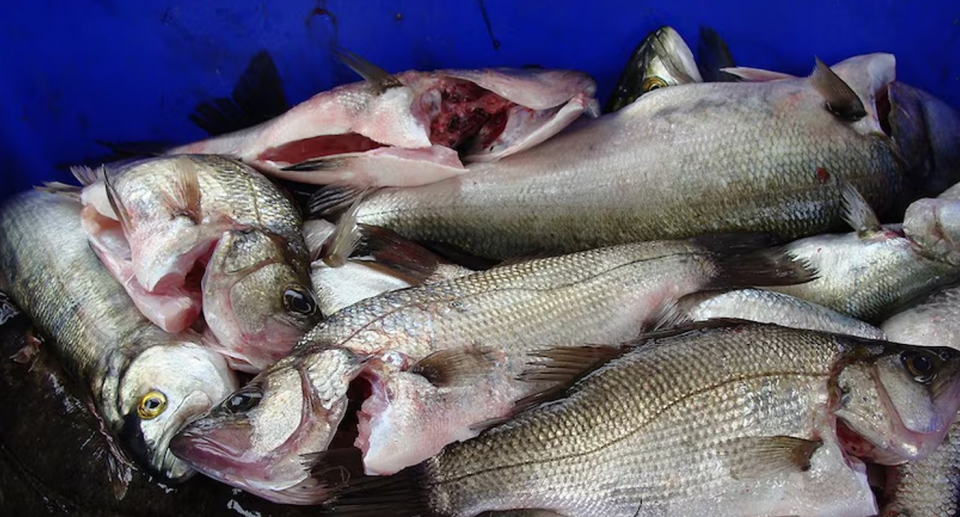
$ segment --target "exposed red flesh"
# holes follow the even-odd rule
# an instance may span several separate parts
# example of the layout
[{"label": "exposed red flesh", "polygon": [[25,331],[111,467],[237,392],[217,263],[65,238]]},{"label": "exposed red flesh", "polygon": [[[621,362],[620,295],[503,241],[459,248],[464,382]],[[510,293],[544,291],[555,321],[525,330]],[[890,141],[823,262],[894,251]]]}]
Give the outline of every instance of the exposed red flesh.
[{"label": "exposed red flesh", "polygon": [[325,135],[289,142],[280,146],[268,148],[258,156],[258,160],[293,164],[321,157],[346,153],[363,152],[385,146],[365,136],[355,133],[346,133],[348,134]]},{"label": "exposed red flesh", "polygon": [[440,81],[437,87],[441,95],[441,100],[438,113],[431,122],[430,138],[432,143],[455,149],[464,144],[473,141],[478,141],[481,147],[486,147],[499,137],[507,122],[507,111],[516,104],[469,81],[445,78]]}]

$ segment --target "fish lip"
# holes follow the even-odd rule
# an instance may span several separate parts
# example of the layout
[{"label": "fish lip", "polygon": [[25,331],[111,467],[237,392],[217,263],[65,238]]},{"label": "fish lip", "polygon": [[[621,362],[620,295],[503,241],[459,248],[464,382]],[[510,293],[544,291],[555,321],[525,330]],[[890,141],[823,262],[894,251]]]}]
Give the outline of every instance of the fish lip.
[{"label": "fish lip", "polygon": [[[178,436],[180,432],[203,412],[188,411],[186,416],[182,417],[179,425],[170,427],[169,431],[162,436],[154,448],[153,459],[157,465],[161,466],[163,476],[173,482],[181,482],[193,476],[196,472],[192,465],[174,454],[171,449],[173,440]],[[188,410],[192,407],[203,407],[209,409],[214,403],[206,393],[199,391],[194,391],[184,398],[172,413],[179,416],[182,410]]]}]

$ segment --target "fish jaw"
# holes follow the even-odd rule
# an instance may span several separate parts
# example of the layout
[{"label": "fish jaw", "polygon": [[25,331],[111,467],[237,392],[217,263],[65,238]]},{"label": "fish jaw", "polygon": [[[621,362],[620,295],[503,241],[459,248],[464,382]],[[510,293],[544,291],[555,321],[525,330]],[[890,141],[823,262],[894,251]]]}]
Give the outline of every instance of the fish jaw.
[{"label": "fish jaw", "polygon": [[[237,379],[220,356],[197,343],[198,339],[191,333],[184,333],[176,336],[171,344],[150,347],[138,356],[124,374],[119,387],[120,414],[125,415],[123,426],[118,434],[132,452],[156,473],[172,481],[181,481],[194,473],[191,467],[171,452],[171,443],[175,435],[187,422],[209,410],[225,396],[237,387]],[[157,416],[148,418],[142,416],[138,407],[144,397],[158,393],[162,394],[165,406]]]},{"label": "fish jaw", "polygon": [[123,287],[141,313],[153,323],[169,333],[182,332],[196,321],[201,312],[200,292],[184,287],[175,287],[157,292],[150,292],[143,288],[135,277],[129,246],[118,221],[104,216],[92,205],[87,205],[81,212],[81,223],[93,249],[107,270]]},{"label": "fish jaw", "polygon": [[508,356],[498,351],[496,361],[488,371],[455,379],[438,387],[420,374],[410,371],[402,371],[386,362],[380,367],[366,369],[362,377],[369,382],[371,395],[363,402],[359,413],[358,436],[355,445],[363,454],[364,471],[368,475],[389,475],[433,457],[449,444],[474,438],[484,429],[483,423],[507,417],[511,414],[517,401],[540,388],[537,384],[516,380],[526,364],[525,358]]},{"label": "fish jaw", "polygon": [[923,255],[955,266],[960,264],[960,200],[944,199],[920,199],[909,205],[904,216],[903,229],[904,234],[915,242],[920,248]]},{"label": "fish jaw", "polygon": [[[170,443],[172,452],[203,474],[278,503],[291,504],[317,504],[323,501],[327,493],[324,488],[311,482],[309,467],[305,465],[304,454],[325,451],[346,411],[346,388],[359,372],[359,363],[352,354],[332,351],[308,365],[299,365],[291,357],[263,372],[245,387],[231,395],[207,414],[186,426]],[[311,381],[313,374],[322,371],[330,375],[320,381],[335,389],[319,389]],[[260,394],[255,404],[249,405],[249,393]],[[296,406],[301,407],[298,413],[289,410]],[[342,393],[336,390],[337,385],[343,387]]]},{"label": "fish jaw", "polygon": [[[839,407],[835,413],[839,420],[839,433],[849,454],[885,465],[897,465],[905,462],[921,460],[935,450],[943,440],[960,407],[960,352],[951,349],[904,347],[906,350],[884,356],[869,365],[851,365],[843,369],[837,381],[840,392]],[[906,366],[917,355],[937,365],[937,373],[929,382],[919,382]]]}]

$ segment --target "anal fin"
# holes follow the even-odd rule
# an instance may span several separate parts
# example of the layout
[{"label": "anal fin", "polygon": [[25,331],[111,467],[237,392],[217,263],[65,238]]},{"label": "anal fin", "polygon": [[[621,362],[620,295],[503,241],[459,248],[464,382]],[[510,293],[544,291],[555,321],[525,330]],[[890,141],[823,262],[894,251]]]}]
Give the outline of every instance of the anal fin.
[{"label": "anal fin", "polygon": [[839,186],[841,191],[842,218],[861,236],[874,232],[881,231],[882,228],[878,218],[873,210],[857,189],[852,184],[838,177]]}]

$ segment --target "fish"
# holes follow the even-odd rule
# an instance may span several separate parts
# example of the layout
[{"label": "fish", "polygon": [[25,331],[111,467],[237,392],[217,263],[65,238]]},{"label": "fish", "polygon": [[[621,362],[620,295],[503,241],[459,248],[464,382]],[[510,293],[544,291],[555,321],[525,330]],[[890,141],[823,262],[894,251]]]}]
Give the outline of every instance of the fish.
[{"label": "fish", "polygon": [[[917,517],[947,515],[955,515],[960,509],[960,419],[951,426],[944,443],[924,459],[888,469],[884,495],[885,503],[880,514],[883,517],[906,515]],[[896,314],[883,322],[882,327],[892,341],[920,346],[936,346],[960,349],[960,288],[953,286],[941,290],[915,306]]]},{"label": "fish", "polygon": [[683,321],[702,322],[720,319],[735,319],[765,323],[776,324],[787,327],[843,334],[877,340],[886,339],[886,334],[876,327],[819,305],[777,292],[761,289],[740,289],[724,292],[706,292],[690,294],[680,299],[679,308]]},{"label": "fish", "polygon": [[921,253],[926,257],[960,267],[960,199],[951,199],[955,191],[949,190],[936,198],[926,198],[920,199],[908,206],[904,215],[903,228],[903,233],[918,245]]},{"label": "fish", "polygon": [[[646,242],[517,262],[455,279],[398,290],[359,302],[330,316],[304,336],[292,353],[260,374],[217,407],[184,428],[170,444],[176,455],[207,475],[274,501],[293,504],[317,504],[327,492],[310,477],[301,456],[326,450],[345,414],[350,383],[359,379],[368,385],[360,410],[357,442],[379,455],[363,460],[370,471],[396,468],[397,462],[428,457],[453,439],[466,439],[480,431],[472,425],[502,416],[511,409],[514,396],[530,388],[514,384],[506,360],[522,365],[525,352],[562,342],[617,343],[634,338],[661,319],[680,296],[705,289],[808,281],[813,273],[780,252],[764,248],[755,236],[733,236],[687,241]],[[468,378],[460,379],[462,398],[443,398],[441,388],[392,390],[395,372],[411,369],[434,353],[434,364],[456,366],[457,361],[442,359],[445,353],[473,345],[492,347],[492,354],[460,354],[460,358],[492,357],[493,361],[471,362],[483,366],[491,383],[482,388]],[[458,404],[459,419],[431,432],[418,432],[434,422],[424,408]],[[401,449],[377,443],[380,439],[403,441]],[[498,352],[509,354],[498,362]],[[300,414],[288,410],[300,406]]]},{"label": "fish", "polygon": [[960,279],[960,269],[947,262],[926,256],[916,242],[904,234],[904,230],[897,225],[880,225],[876,216],[855,189],[846,184],[844,188],[844,215],[854,232],[842,234],[825,234],[798,240],[785,245],[784,249],[798,260],[817,269],[819,278],[804,285],[770,287],[776,291],[818,304],[844,314],[870,322],[878,323],[906,304]]},{"label": "fish", "polygon": [[175,334],[166,333],[143,316],[118,282],[111,277],[90,247],[81,228],[81,204],[55,194],[31,191],[13,197],[0,210],[0,286],[33,321],[71,373],[88,390],[105,429],[122,445],[118,450],[154,475],[173,481],[183,481],[195,471],[168,451],[169,441],[185,422],[201,414],[236,389],[238,381],[221,356],[201,344],[200,337],[190,330]]},{"label": "fish", "polygon": [[[898,198],[903,173],[896,144],[882,131],[872,99],[894,79],[894,57],[886,53],[853,57],[830,69],[819,64],[812,77],[781,81],[694,84],[660,89],[621,110],[577,125],[535,148],[491,164],[475,164],[467,174],[425,186],[401,189],[384,188],[366,195],[356,210],[357,223],[388,228],[410,240],[450,245],[475,256],[501,260],[530,254],[570,252],[643,240],[674,239],[714,233],[767,232],[787,241],[840,227],[841,193],[838,178],[855,186],[880,214]],[[311,204],[314,215],[334,213],[351,200],[344,188],[326,188],[316,194]]]},{"label": "fish", "polygon": [[322,314],[329,316],[364,299],[370,298],[384,293],[418,285],[443,281],[473,273],[473,270],[445,260],[426,249],[385,229],[372,227],[357,227],[358,239],[354,246],[347,252],[342,264],[331,265],[326,255],[339,225],[322,219],[306,221],[304,228],[305,237],[312,256],[318,258],[311,263],[311,278]]},{"label": "fish", "polygon": [[466,163],[493,161],[537,146],[585,114],[597,115],[596,84],[586,73],[564,70],[508,69],[408,71],[392,75],[350,52],[338,50],[335,56],[363,77],[365,81],[343,85],[316,95],[267,122],[240,131],[169,149],[166,154],[220,154],[234,157],[267,174],[294,181],[313,184],[334,183],[365,187],[422,185],[464,173]]},{"label": "fish", "polygon": [[318,322],[323,313],[312,288],[312,280],[309,272],[292,266],[288,259],[289,247],[285,241],[274,234],[251,229],[225,231],[214,248],[201,283],[204,320],[211,337],[204,341],[220,351],[233,369],[250,373],[258,372],[287,355],[302,335]]},{"label": "fish", "polygon": [[262,516],[288,517],[312,515],[307,508],[277,506],[243,493],[234,493],[232,488],[202,477],[191,479],[187,484],[171,485],[140,470],[128,471],[121,488],[112,476],[111,438],[102,432],[102,425],[88,408],[92,402],[83,385],[70,375],[55,354],[51,343],[43,341],[27,361],[19,362],[9,359],[25,348],[32,348],[37,335],[28,317],[22,313],[0,325],[0,429],[0,515],[18,515],[87,516],[130,515],[153,517],[176,515],[199,515],[215,517]]},{"label": "fish", "polygon": [[[235,367],[255,372],[291,350],[299,336],[321,319],[309,277],[309,254],[301,231],[302,221],[298,207],[276,185],[250,167],[221,156],[183,155],[150,158],[112,166],[98,172],[83,168],[73,169],[85,187],[79,196],[83,202],[83,227],[98,255],[116,279],[122,283],[143,314],[167,332],[179,332],[195,324],[202,310],[210,331]],[[255,264],[247,253],[256,254],[274,265]],[[285,271],[272,277],[269,271]],[[270,340],[264,340],[264,332],[270,332]]]},{"label": "fish", "polygon": [[670,26],[663,26],[652,31],[644,38],[631,55],[604,109],[605,114],[615,112],[632,103],[645,94],[660,88],[703,81],[692,52],[678,32]]},{"label": "fish", "polygon": [[[925,348],[763,324],[742,324],[680,331],[643,340],[643,346],[626,346],[595,371],[573,374],[571,387],[557,396],[540,399],[512,419],[467,442],[451,444],[438,455],[392,477],[334,476],[338,455],[332,455],[318,467],[335,496],[327,503],[329,515],[374,515],[389,508],[391,515],[471,516],[486,511],[530,508],[577,516],[788,515],[872,516],[878,510],[861,460],[849,454],[849,442],[867,442],[876,448],[872,460],[904,461],[926,455],[941,442],[960,402],[960,353],[950,348]],[[597,347],[546,349],[538,369],[530,369],[528,379],[568,377],[577,366],[577,353],[595,354]]]}]

